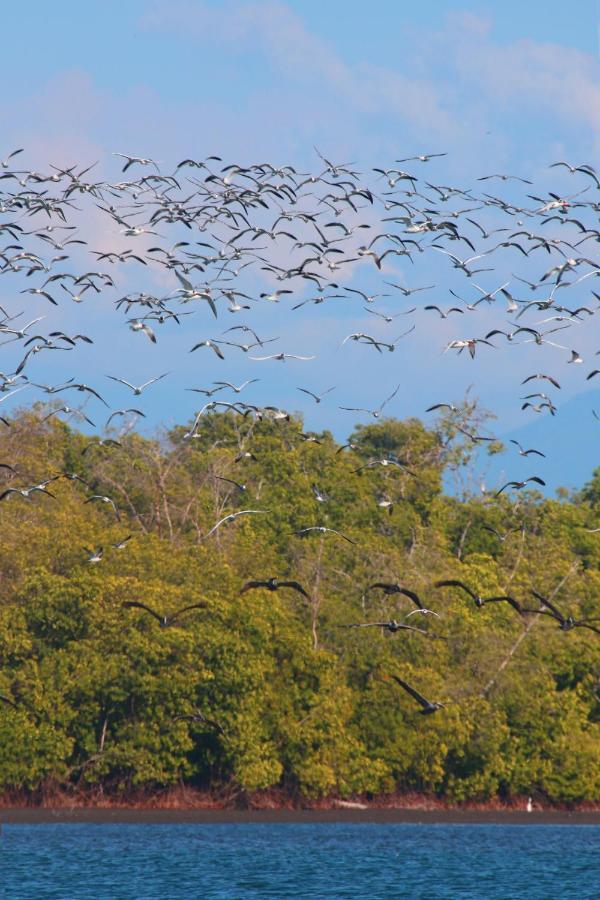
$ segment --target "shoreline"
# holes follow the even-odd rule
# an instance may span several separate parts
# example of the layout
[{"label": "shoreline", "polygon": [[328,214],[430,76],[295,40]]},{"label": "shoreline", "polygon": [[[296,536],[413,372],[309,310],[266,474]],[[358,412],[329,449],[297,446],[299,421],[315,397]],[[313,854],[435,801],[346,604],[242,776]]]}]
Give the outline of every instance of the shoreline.
[{"label": "shoreline", "polygon": [[2,807],[0,811],[0,825],[37,824],[110,824],[114,825],[135,824],[229,825],[234,824],[406,824],[519,825],[600,825],[600,811],[533,810],[530,814],[525,810],[425,809],[406,808],[337,809],[273,809],[239,810],[209,809],[153,809],[82,807],[71,808],[27,807]]}]

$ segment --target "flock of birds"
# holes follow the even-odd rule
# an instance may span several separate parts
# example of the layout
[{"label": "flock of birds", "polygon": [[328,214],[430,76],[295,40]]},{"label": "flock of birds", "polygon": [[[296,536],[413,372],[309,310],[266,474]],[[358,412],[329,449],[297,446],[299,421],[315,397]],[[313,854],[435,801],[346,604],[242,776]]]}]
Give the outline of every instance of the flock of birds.
[{"label": "flock of birds", "polygon": [[[118,374],[106,374],[108,382],[130,392],[135,405],[112,409],[95,373],[88,385],[80,370],[55,385],[40,381],[39,360],[63,360],[66,352],[84,366],[96,336],[67,329],[70,321],[93,323],[98,306],[124,316],[123,324],[147,346],[158,345],[162,330],[186,336],[199,323],[193,339],[187,338],[186,353],[204,352],[204,364],[220,368],[234,353],[248,361],[250,377],[239,384],[222,378],[189,390],[205,398],[183,440],[191,442],[202,436],[202,427],[210,413],[226,412],[256,422],[290,421],[290,415],[276,400],[266,405],[240,399],[258,380],[251,368],[271,361],[311,363],[317,354],[280,349],[279,338],[258,333],[268,310],[286,308],[296,334],[296,311],[326,305],[346,321],[350,312],[359,319],[356,329],[341,338],[336,348],[362,347],[359,365],[393,352],[426,321],[433,323],[429,344],[447,322],[451,335],[438,350],[476,357],[483,349],[522,344],[543,355],[548,347],[564,351],[563,364],[580,367],[585,360],[573,345],[600,308],[600,295],[593,290],[600,265],[592,256],[599,240],[600,180],[592,165],[554,162],[544,177],[560,171],[572,180],[572,191],[535,194],[528,179],[505,173],[485,174],[465,189],[431,181],[429,171],[445,153],[419,154],[362,174],[352,162],[335,163],[316,150],[316,168],[312,173],[266,162],[250,165],[226,164],[217,156],[183,159],[168,175],[154,159],[117,153],[122,170],[118,179],[108,180],[94,176],[96,165],[53,165],[37,172],[22,165],[24,149],[15,149],[0,161],[0,276],[4,276],[0,312],[1,364],[0,403],[42,397],[49,405],[44,420],[59,416],[95,429],[95,408],[109,411],[101,434],[85,446],[118,451],[122,437],[147,415],[141,405],[145,393],[172,373],[163,371],[138,384]],[[480,608],[490,603],[505,602],[518,614],[552,617],[563,631],[581,627],[600,634],[599,619],[576,619],[533,590],[540,607],[530,609],[511,596],[483,597],[462,581],[449,580],[435,586],[461,591]],[[54,498],[51,485],[60,477],[90,488],[78,472],[54,473],[36,485],[21,485],[16,461],[2,461],[0,500]],[[534,365],[522,383],[530,392],[520,397],[523,410],[555,416],[561,375]],[[214,477],[231,487],[231,511],[206,530],[204,541],[241,517],[268,514],[269,510],[237,507],[236,500],[250,493],[235,470]],[[454,416],[457,431],[475,445],[495,440],[493,435],[474,433],[461,417],[461,407],[445,398],[427,408]],[[381,467],[418,479],[418,467],[389,453],[356,465],[355,474]],[[406,618],[436,616],[413,591],[400,584],[377,582],[370,589],[406,596],[415,607]],[[446,292],[429,278],[407,284],[393,264],[411,272],[445,266],[453,287]],[[167,628],[204,604],[192,604],[166,616],[142,602],[129,601],[123,607],[149,615]],[[240,591],[290,589],[309,599],[309,593],[298,581],[273,578],[249,580]],[[400,391],[400,383],[390,392],[383,384],[385,398],[370,408],[347,404],[337,408],[378,420]],[[341,627],[407,630],[438,638],[425,628],[393,620],[349,624]],[[297,537],[328,534],[354,545],[358,541],[318,521],[293,530]],[[326,404],[336,386],[299,385],[297,391],[316,405]],[[395,681],[428,714],[441,708],[394,674]],[[510,479],[494,495],[546,483],[534,472],[526,479]],[[106,505],[121,522],[119,506],[109,494],[89,493],[84,502]],[[250,438],[237,447],[232,467],[255,458]],[[513,442],[520,457],[545,457],[545,452]],[[86,549],[88,564],[102,563],[104,548]],[[478,331],[478,320],[498,312],[502,321]],[[315,483],[312,487],[317,510],[330,499]],[[391,512],[392,500],[379,493],[376,505]],[[316,434],[298,431],[297,441],[320,442]],[[528,277],[511,272],[521,260],[527,260]],[[499,187],[521,192],[509,199],[498,194]],[[125,551],[132,534],[111,545]],[[3,414],[0,424],[10,430],[11,419]],[[593,366],[586,376],[588,381],[600,374]],[[66,405],[75,395],[82,400],[78,406]],[[14,310],[14,296],[26,308]],[[356,449],[348,443],[337,452]]]}]

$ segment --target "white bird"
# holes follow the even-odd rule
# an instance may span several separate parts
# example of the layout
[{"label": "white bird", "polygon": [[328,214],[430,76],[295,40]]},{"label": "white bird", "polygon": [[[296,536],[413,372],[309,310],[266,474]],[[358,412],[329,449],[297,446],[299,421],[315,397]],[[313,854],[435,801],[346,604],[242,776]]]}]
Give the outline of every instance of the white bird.
[{"label": "white bird", "polygon": [[293,359],[306,361],[315,359],[315,356],[303,356],[291,354],[282,353],[272,355],[257,357],[247,357],[254,361],[261,361],[273,359],[273,360],[284,361],[287,359]]},{"label": "white bird", "polygon": [[138,157],[120,153],[112,153],[116,156],[121,157],[127,161],[123,167],[122,172],[126,172],[128,168],[134,164],[138,164],[144,166],[152,165],[159,174],[160,171],[157,162],[151,159]]},{"label": "white bird", "polygon": [[249,514],[264,514],[268,512],[268,510],[259,510],[249,509],[247,510],[243,510],[227,515],[217,522],[213,527],[204,537],[204,539],[208,538],[211,535],[222,525],[236,520],[238,517]]},{"label": "white bird", "polygon": [[165,373],[160,376],[152,378],[138,386],[134,385],[123,379],[112,376],[105,376],[114,381],[122,384],[130,388],[133,392],[134,396],[139,396],[145,388],[157,382],[167,376],[170,373]]}]

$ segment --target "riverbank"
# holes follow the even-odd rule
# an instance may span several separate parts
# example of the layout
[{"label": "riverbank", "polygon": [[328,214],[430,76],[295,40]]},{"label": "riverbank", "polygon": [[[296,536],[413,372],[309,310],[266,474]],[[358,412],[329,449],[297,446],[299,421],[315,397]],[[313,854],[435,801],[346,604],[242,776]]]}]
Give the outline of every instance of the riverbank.
[{"label": "riverbank", "polygon": [[286,809],[234,810],[212,809],[136,809],[83,807],[75,808],[14,808],[0,808],[0,824],[7,824],[198,824],[383,824],[542,825],[600,825],[600,811],[533,810],[530,814],[524,810],[422,809],[407,808],[327,809]]}]

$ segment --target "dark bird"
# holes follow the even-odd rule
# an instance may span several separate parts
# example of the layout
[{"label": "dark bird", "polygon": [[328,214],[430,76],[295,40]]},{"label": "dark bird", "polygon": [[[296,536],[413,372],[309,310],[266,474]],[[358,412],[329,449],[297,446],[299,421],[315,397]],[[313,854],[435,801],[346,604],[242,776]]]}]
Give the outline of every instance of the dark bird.
[{"label": "dark bird", "polygon": [[527,456],[533,454],[538,455],[545,458],[545,454],[539,450],[533,449],[529,449],[525,450],[518,441],[514,439],[510,439],[510,442],[516,445],[521,456]]},{"label": "dark bird", "polygon": [[400,623],[393,619],[385,622],[355,623],[341,625],[338,627],[349,628],[362,628],[377,627],[388,631],[391,633],[395,633],[401,630],[406,630],[419,633],[429,637],[436,637],[436,636],[425,630],[417,628],[413,626]]},{"label": "dark bird", "polygon": [[542,479],[537,476],[532,476],[522,481],[510,481],[505,484],[496,492],[495,496],[497,496],[503,492],[506,488],[511,487],[517,489],[521,489],[525,487],[529,482],[534,482],[544,487],[546,483]]},{"label": "dark bird", "polygon": [[228,478],[224,476],[218,476],[218,475],[214,477],[219,481],[223,481],[232,485],[236,488],[241,492],[245,492],[247,489],[247,485],[238,482],[233,479]]},{"label": "dark bird", "polygon": [[560,630],[567,631],[577,627],[581,627],[586,628],[600,634],[600,628],[590,623],[600,622],[600,618],[589,618],[577,620],[570,614],[565,616],[549,599],[532,590],[531,593],[542,604],[542,608],[536,610],[523,608],[523,612],[529,614],[538,614],[550,616],[558,622]]},{"label": "dark bird", "polygon": [[173,722],[178,721],[188,721],[194,723],[199,723],[207,725],[209,727],[214,729],[224,736],[226,732],[218,721],[209,718],[197,709],[192,713],[184,714],[179,714],[173,718]]},{"label": "dark bird", "polygon": [[497,596],[485,598],[476,593],[469,587],[459,580],[443,580],[435,583],[435,587],[458,587],[468,594],[473,600],[478,608],[482,607],[486,604],[492,602],[508,602],[520,615],[522,612],[522,607],[515,599],[510,596],[506,595]]},{"label": "dark bird", "polygon": [[397,676],[393,674],[390,676],[409,694],[413,697],[422,708],[419,712],[424,715],[427,714],[431,714],[444,707],[444,704],[437,702],[433,702],[428,700],[409,684]]},{"label": "dark bird", "polygon": [[494,535],[501,543],[504,543],[510,535],[518,531],[522,530],[522,527],[512,528],[505,532],[506,533],[501,533],[491,526],[485,524],[481,527],[487,531]]},{"label": "dark bird", "polygon": [[312,397],[318,405],[322,400],[322,398],[328,394],[336,388],[332,387],[324,391],[320,394],[317,394],[307,389],[299,387],[298,390]]},{"label": "dark bird", "polygon": [[265,580],[251,580],[245,583],[240,592],[241,595],[249,590],[260,589],[265,589],[271,591],[276,591],[281,588],[289,588],[298,592],[308,599],[311,597],[298,581],[283,581],[273,577]]},{"label": "dark bird", "polygon": [[163,615],[158,613],[150,607],[143,603],[135,601],[127,601],[122,604],[123,608],[138,608],[143,610],[155,618],[159,622],[161,629],[172,625],[185,613],[194,609],[205,609],[207,604],[201,603],[188,605],[178,610],[174,613],[170,615]]}]

